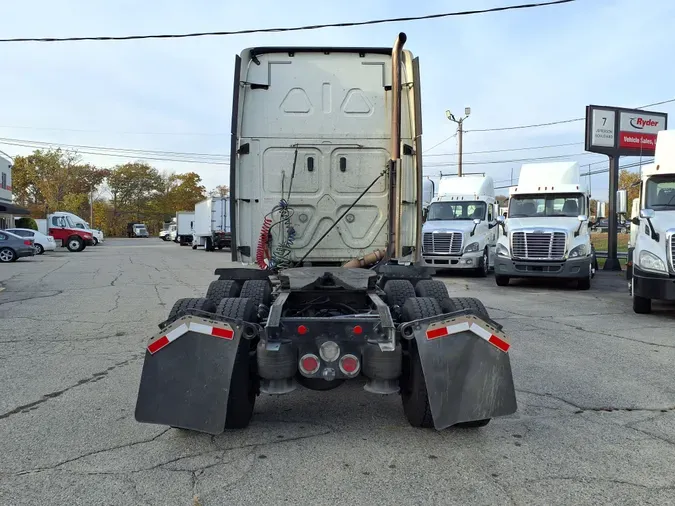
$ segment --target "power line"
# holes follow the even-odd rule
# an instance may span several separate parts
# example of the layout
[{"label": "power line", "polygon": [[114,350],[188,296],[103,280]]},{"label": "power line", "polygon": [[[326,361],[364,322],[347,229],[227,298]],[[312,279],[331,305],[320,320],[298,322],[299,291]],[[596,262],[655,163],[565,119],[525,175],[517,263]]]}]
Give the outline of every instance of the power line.
[{"label": "power line", "polygon": [[291,27],[285,27],[253,29],[230,31],[195,32],[190,33],[116,36],[65,37],[61,38],[46,37],[42,38],[14,38],[0,39],[0,42],[62,42],[85,41],[115,41],[149,39],[188,38],[210,36],[227,36],[260,33],[270,33],[303,31],[327,28],[340,28],[371,25],[400,22],[406,22],[481,14],[535,8],[570,3],[577,0],[553,0],[555,1],[524,4],[491,8],[485,9],[431,14],[427,15],[379,19],[366,21],[320,24]]},{"label": "power line", "polygon": [[[462,165],[472,165],[495,164],[510,163],[525,162],[547,160],[585,156],[597,156],[597,153],[582,152],[584,153],[553,155],[549,156],[502,160],[495,160],[487,161],[483,160],[469,161],[464,161]],[[440,167],[457,166],[459,162],[441,162],[443,163],[429,164],[425,164],[424,167]]]},{"label": "power line", "polygon": [[[549,145],[535,146],[512,148],[505,149],[487,150],[464,152],[464,154],[483,154],[496,153],[518,151],[524,151],[542,149],[552,148],[556,147],[577,146],[583,145],[583,142],[573,142],[571,143],[555,144]],[[428,157],[453,156],[457,156],[457,153],[438,153],[434,154],[425,155]]]}]

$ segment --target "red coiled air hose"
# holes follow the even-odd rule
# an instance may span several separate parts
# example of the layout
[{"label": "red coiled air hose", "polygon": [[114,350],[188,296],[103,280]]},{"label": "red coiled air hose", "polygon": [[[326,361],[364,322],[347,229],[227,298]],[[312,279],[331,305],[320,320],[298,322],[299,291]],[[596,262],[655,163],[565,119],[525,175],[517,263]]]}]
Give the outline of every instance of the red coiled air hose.
[{"label": "red coiled air hose", "polygon": [[267,245],[269,237],[269,233],[272,223],[271,217],[266,217],[263,222],[256,251],[256,262],[259,267],[263,270],[267,270],[267,265],[265,261]]}]

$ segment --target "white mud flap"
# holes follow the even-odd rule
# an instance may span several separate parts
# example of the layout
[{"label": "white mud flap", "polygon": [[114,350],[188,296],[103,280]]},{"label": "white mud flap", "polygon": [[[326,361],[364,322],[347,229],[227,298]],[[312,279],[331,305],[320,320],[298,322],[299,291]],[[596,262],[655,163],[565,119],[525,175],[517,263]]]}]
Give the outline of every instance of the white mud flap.
[{"label": "white mud flap", "polygon": [[404,338],[416,340],[435,428],[441,430],[458,423],[475,421],[513,414],[518,409],[508,351],[510,346],[500,329],[475,315],[464,312],[459,316],[441,315],[404,324],[400,329]]},{"label": "white mud flap", "polygon": [[255,337],[259,332],[259,327],[254,324],[226,319],[213,320],[197,316],[182,316],[167,326],[149,342],[146,351],[135,413],[136,421],[171,426],[217,435],[224,431],[231,376],[237,349],[241,339]]}]

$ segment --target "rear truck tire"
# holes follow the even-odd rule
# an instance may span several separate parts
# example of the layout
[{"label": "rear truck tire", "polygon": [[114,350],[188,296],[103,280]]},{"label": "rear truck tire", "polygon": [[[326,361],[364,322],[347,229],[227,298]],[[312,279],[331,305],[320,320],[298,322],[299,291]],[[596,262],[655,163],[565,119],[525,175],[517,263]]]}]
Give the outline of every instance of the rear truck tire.
[{"label": "rear truck tire", "polygon": [[214,302],[205,298],[183,298],[176,301],[170,311],[168,319],[172,319],[176,317],[181,313],[190,314],[198,314],[201,312],[216,313],[216,306]]},{"label": "rear truck tire", "polygon": [[408,299],[416,297],[415,289],[410,281],[406,280],[390,280],[385,283],[383,290],[385,294],[387,304],[391,307],[396,306],[402,307]]},{"label": "rear truck tire", "polygon": [[[256,399],[259,389],[259,381],[257,375],[255,353],[257,342],[242,338],[239,343],[232,372],[225,425],[225,429],[242,429],[248,426],[252,418]],[[258,319],[255,305],[253,300],[246,298],[226,298],[220,301],[216,310],[216,316],[235,319],[253,323],[257,323]]]},{"label": "rear truck tire", "polygon": [[577,280],[577,289],[580,290],[589,290],[591,287],[591,282],[593,275],[593,270],[592,263],[589,264],[589,269],[588,276]]},{"label": "rear truck tire", "polygon": [[498,287],[499,286],[508,286],[511,279],[507,276],[499,275],[495,275],[495,281]]},{"label": "rear truck tire", "polygon": [[214,304],[218,305],[222,299],[229,298],[235,298],[240,296],[241,287],[237,281],[231,280],[215,280],[210,283],[205,298],[213,301]]},{"label": "rear truck tire", "polygon": [[17,260],[17,256],[15,252],[12,248],[6,247],[2,248],[0,248],[0,262],[4,263],[8,263],[13,262]]},{"label": "rear truck tire", "polygon": [[[404,341],[405,348],[402,363],[402,373],[400,382],[402,403],[405,416],[412,427],[430,428],[434,426],[426,385],[416,340]],[[435,298],[425,297],[415,297],[407,299],[402,308],[402,322],[408,322],[441,314],[441,308]]]},{"label": "rear truck tire", "polygon": [[37,243],[34,245],[36,252],[37,255],[42,255],[44,252],[44,247],[41,245]]},{"label": "rear truck tire", "polygon": [[72,236],[67,239],[66,244],[67,249],[71,252],[78,252],[83,250],[85,246],[84,241],[80,237],[76,236]]},{"label": "rear truck tire", "polygon": [[449,297],[447,286],[442,281],[436,280],[422,280],[417,283],[415,287],[415,292],[417,297],[430,297],[436,299],[439,303]]},{"label": "rear truck tire", "polygon": [[267,306],[271,305],[271,297],[272,293],[271,284],[266,280],[248,280],[243,283],[239,297],[252,299],[255,303],[256,311],[261,304]]},{"label": "rear truck tire", "polygon": [[475,272],[478,277],[487,277],[489,273],[489,258],[487,249],[485,249],[481,258],[479,261],[479,265]]},{"label": "rear truck tire", "polygon": [[209,252],[214,250],[212,239],[209,237],[206,238],[205,251]]},{"label": "rear truck tire", "polygon": [[634,280],[631,281],[631,286],[632,304],[634,313],[639,314],[650,314],[652,309],[652,303],[651,299],[639,296],[636,295],[634,291]]},{"label": "rear truck tire", "polygon": [[457,297],[453,298],[448,298],[441,302],[441,308],[444,313],[449,313],[464,310],[472,310],[481,317],[489,318],[489,313],[481,301],[477,298],[465,297]]}]

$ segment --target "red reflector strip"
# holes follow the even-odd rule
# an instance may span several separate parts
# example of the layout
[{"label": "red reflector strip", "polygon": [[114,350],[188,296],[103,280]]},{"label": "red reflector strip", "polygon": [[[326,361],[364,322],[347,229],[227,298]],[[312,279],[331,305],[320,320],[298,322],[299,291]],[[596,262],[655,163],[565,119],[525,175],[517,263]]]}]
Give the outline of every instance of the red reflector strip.
[{"label": "red reflector strip", "polygon": [[472,323],[470,327],[471,331],[480,337],[484,339],[505,353],[509,348],[510,344],[474,323]]},{"label": "red reflector strip", "polygon": [[432,330],[428,330],[427,333],[427,339],[431,340],[434,339],[448,335],[449,335],[447,327],[441,327]]},{"label": "red reflector strip", "polygon": [[507,352],[511,345],[498,337],[494,335],[493,335],[488,339],[488,343],[489,342],[504,352]]},{"label": "red reflector strip", "polygon": [[153,354],[169,344],[170,343],[169,339],[165,336],[162,336],[157,340],[150,343],[147,348],[150,353]]},{"label": "red reflector strip", "polygon": [[211,335],[222,338],[230,340],[232,340],[234,336],[234,332],[230,329],[221,328],[213,327],[211,333]]}]

